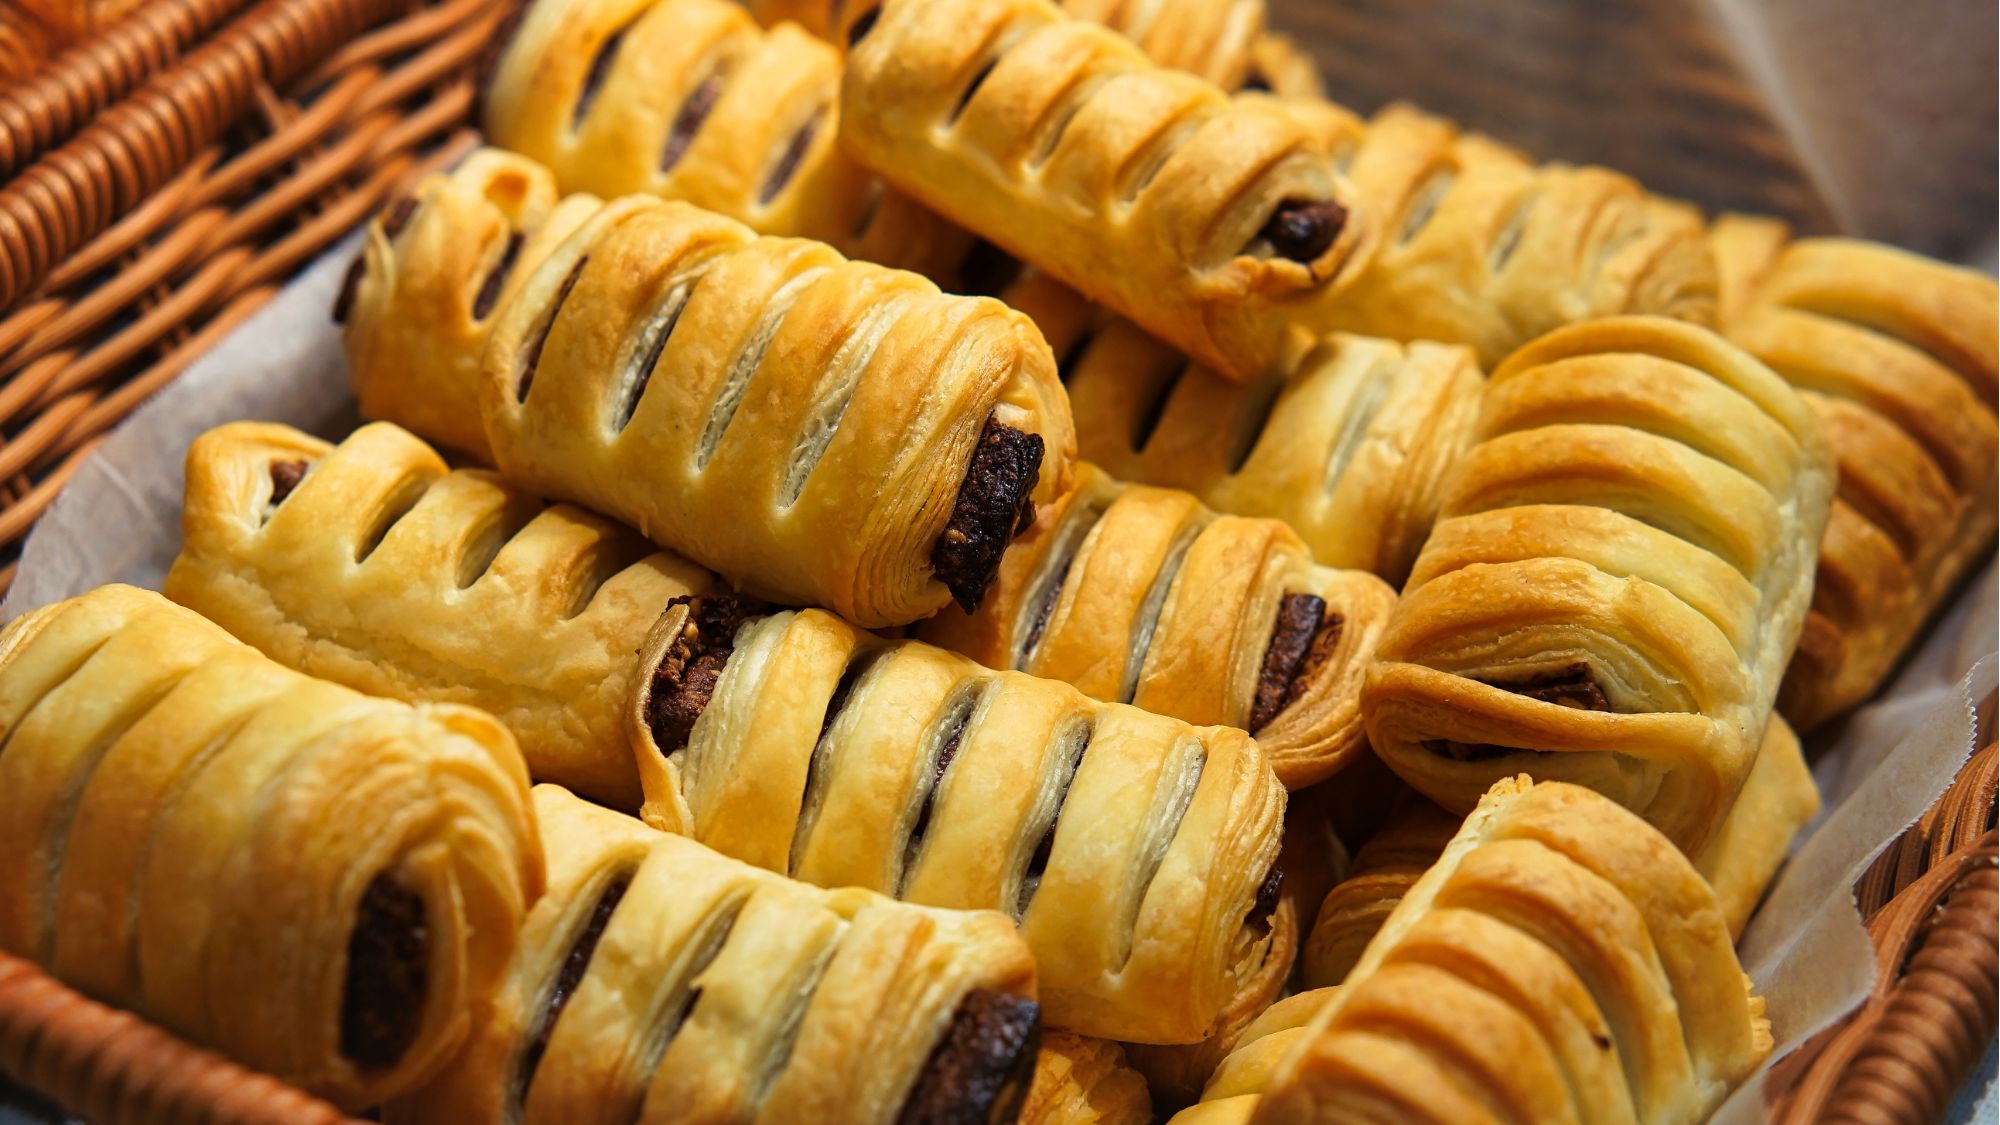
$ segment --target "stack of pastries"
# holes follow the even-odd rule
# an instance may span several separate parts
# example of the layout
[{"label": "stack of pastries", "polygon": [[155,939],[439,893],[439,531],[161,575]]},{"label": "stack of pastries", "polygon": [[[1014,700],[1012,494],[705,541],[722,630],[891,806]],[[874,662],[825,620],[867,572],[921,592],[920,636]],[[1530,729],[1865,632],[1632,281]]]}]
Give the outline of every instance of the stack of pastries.
[{"label": "stack of pastries", "polygon": [[187,451],[182,550],[157,594],[116,585],[25,614],[0,634],[0,836],[0,950],[340,1104],[394,1122],[961,1122],[1701,1120],[1762,1062],[1772,1038],[1732,944],[1819,801],[1797,735],[1863,700],[1994,536],[1995,284],[1894,250],[1697,213],[1608,170],[1543,164],[1404,105],[1365,119],[1322,100],[1309,58],[1267,26],[1260,0],[520,0],[484,55],[476,106],[490,146],[419,182],[370,223],[335,308],[364,425],[336,441],[249,419],[208,431]]}]

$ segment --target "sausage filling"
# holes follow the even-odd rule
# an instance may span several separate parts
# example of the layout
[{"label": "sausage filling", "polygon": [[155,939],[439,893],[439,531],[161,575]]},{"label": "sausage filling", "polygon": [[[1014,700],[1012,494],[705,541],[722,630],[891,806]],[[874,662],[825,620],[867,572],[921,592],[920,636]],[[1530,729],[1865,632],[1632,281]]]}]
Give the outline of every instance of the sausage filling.
[{"label": "sausage filling", "polygon": [[685,747],[694,726],[712,698],[722,672],[731,655],[737,630],[745,621],[764,612],[764,607],[748,599],[729,596],[701,597],[682,596],[668,605],[687,604],[690,609],[681,632],[668,646],[653,674],[646,706],[646,721],[661,752],[670,754]]},{"label": "sausage filling", "polygon": [[899,1114],[898,1125],[995,1125],[1016,1120],[1031,1083],[1041,1036],[1038,1005],[1032,999],[981,988],[965,994]]},{"label": "sausage filling", "polygon": [[272,486],[269,504],[274,507],[282,503],[294,490],[302,480],[309,467],[309,462],[302,459],[275,460],[270,463],[269,470]]},{"label": "sausage filling", "polygon": [[1265,225],[1258,233],[1258,239],[1268,243],[1276,256],[1304,264],[1313,263],[1333,245],[1347,222],[1348,212],[1340,204],[1330,201],[1286,200],[1277,207]]},{"label": "sausage filling", "polygon": [[[1584,663],[1576,663],[1557,671],[1543,674],[1517,685],[1490,685],[1530,698],[1568,708],[1605,713],[1614,709]],[[1469,744],[1443,739],[1429,739],[1421,743],[1426,750],[1461,762],[1484,761],[1519,752],[1525,748],[1480,744]]]},{"label": "sausage filling", "polygon": [[1282,596],[1254,693],[1248,729],[1254,736],[1302,696],[1321,667],[1326,663],[1339,639],[1344,622],[1340,615],[1327,613],[1324,600],[1311,594],[1287,593]]},{"label": "sausage filling", "polygon": [[930,560],[934,573],[968,614],[976,611],[994,577],[1007,546],[1033,523],[1032,495],[1044,453],[1043,437],[1009,427],[988,416],[945,527],[933,547]]},{"label": "sausage filling", "polygon": [[363,894],[349,940],[341,1016],[340,1048],[343,1055],[362,1070],[380,1070],[394,1065],[412,1046],[421,1027],[428,982],[431,938],[423,898],[385,873],[374,877]]}]

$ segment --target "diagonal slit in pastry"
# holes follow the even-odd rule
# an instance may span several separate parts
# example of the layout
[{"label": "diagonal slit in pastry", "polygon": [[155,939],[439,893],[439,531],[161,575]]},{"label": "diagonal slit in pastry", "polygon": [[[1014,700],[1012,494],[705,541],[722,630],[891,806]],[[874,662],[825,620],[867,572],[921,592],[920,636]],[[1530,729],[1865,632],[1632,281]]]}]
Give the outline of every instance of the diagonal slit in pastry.
[{"label": "diagonal slit in pastry", "polygon": [[751,379],[762,364],[785,317],[805,289],[827,272],[824,266],[804,271],[781,286],[767,302],[748,339],[737,353],[711,407],[696,453],[696,470],[703,471],[713,458],[734,419]]},{"label": "diagonal slit in pastry", "polygon": [[[516,1111],[508,1116],[517,1120],[558,1019],[587,972],[592,957],[612,917],[629,888],[633,872],[630,867],[609,873],[587,911],[579,911],[564,927],[570,936],[561,948],[565,949],[555,977],[549,982],[548,989],[529,1009],[537,1015],[514,1066],[511,1099]],[[586,901],[580,894],[576,901]]]},{"label": "diagonal slit in pastry", "polygon": [[912,812],[907,808],[903,819],[908,825],[900,867],[895,880],[895,897],[902,897],[920,857],[930,820],[945,779],[956,756],[967,728],[983,700],[987,681],[975,680],[947,699],[939,715],[926,734],[917,760],[918,778],[913,790]]},{"label": "diagonal slit in pastry", "polygon": [[1094,728],[1090,718],[1079,716],[1055,740],[1056,752],[1038,789],[1035,803],[1026,820],[1026,830],[1016,844],[1018,850],[1025,841],[1035,841],[1033,849],[1016,860],[1018,876],[1013,882],[1017,888],[1013,904],[1013,915],[1017,922],[1026,916],[1052,857],[1054,843],[1071,786],[1094,734]]},{"label": "diagonal slit in pastry", "polygon": [[832,443],[863,374],[883,340],[892,331],[909,302],[907,294],[873,303],[827,364],[820,377],[820,394],[807,412],[794,442],[780,489],[779,509],[788,509],[800,498],[806,483]]},{"label": "diagonal slit in pastry", "polygon": [[1137,610],[1128,641],[1126,659],[1118,702],[1129,704],[1134,700],[1161,614],[1189,551],[1205,525],[1200,520],[1190,520],[1178,529]]},{"label": "diagonal slit in pastry", "polygon": [[[1479,682],[1542,702],[1575,709],[1599,712],[1614,712],[1619,710],[1612,705],[1588,664],[1576,662],[1562,668],[1536,675],[1527,680],[1510,683]],[[1489,744],[1469,744],[1447,739],[1425,739],[1421,744],[1429,752],[1461,762],[1483,761],[1518,753],[1541,753],[1530,748],[1512,747]]]},{"label": "diagonal slit in pastry", "polygon": [[1113,928],[1116,946],[1115,962],[1122,965],[1129,959],[1134,928],[1148,892],[1190,808],[1206,764],[1207,749],[1197,738],[1189,737],[1176,744],[1167,756],[1152,795],[1152,805],[1141,827],[1142,837],[1132,886]]},{"label": "diagonal slit in pastry", "polygon": [[829,700],[823,716],[819,734],[808,760],[806,776],[802,788],[800,813],[795,822],[793,838],[788,851],[787,874],[794,874],[801,868],[826,796],[826,788],[833,774],[832,752],[839,740],[831,737],[834,727],[845,713],[853,696],[872,669],[894,656],[890,649],[870,648],[853,652]]}]

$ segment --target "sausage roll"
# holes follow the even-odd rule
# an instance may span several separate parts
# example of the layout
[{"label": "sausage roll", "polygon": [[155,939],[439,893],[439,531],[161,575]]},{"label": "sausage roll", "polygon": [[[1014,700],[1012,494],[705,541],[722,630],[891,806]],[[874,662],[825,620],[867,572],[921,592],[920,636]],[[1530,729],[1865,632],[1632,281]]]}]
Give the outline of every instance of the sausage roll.
[{"label": "sausage roll", "polygon": [[917,635],[988,665],[1070,683],[1095,699],[1126,703],[1198,724],[1239,726],[1256,736],[1288,789],[1331,776],[1364,747],[1358,705],[1360,679],[1395,594],[1372,574],[1318,567],[1294,532],[1276,520],[1218,516],[1184,492],[1119,484],[1086,464],[1078,488],[1050,507],[1035,530],[1006,558],[990,599],[972,616],[950,608],[918,626]]},{"label": "sausage roll", "polygon": [[473,1026],[473,1010],[498,984],[522,918],[541,890],[543,870],[524,766],[505,728],[473,709],[382,701],[284,669],[196,615],[146,590],[112,585],[17,618],[0,637],[0,855],[0,949],[39,963],[69,984],[355,1111],[421,1082],[447,1059]]},{"label": "sausage roll", "polygon": [[341,324],[352,384],[364,418],[392,418],[429,440],[491,461],[479,409],[479,362],[502,302],[518,290],[531,269],[603,203],[590,195],[559,199],[550,173],[534,161],[484,148],[473,153],[451,173],[425,178],[410,195],[394,200],[367,228],[363,248],[350,268],[333,316]]},{"label": "sausage roll", "polygon": [[1315,1017],[1332,1003],[1339,990],[1335,987],[1324,987],[1296,993],[1271,1006],[1247,1028],[1235,1047],[1208,1078],[1200,1102],[1172,1116],[1168,1125],[1241,1125],[1249,1121],[1270,1084],[1272,1075],[1305,1036]]},{"label": "sausage roll", "polygon": [[534,790],[535,809],[547,842],[551,888],[525,920],[518,949],[462,1052],[434,1081],[387,1106],[387,1121],[603,1125],[631,1122],[815,1121],[853,1123],[1013,1121],[1034,1070],[1039,1023],[1033,962],[1005,916],[912,907],[860,889],[819,890],[735,861],[543,784]]},{"label": "sausage roll", "polygon": [[1640,813],[1692,854],[1714,833],[1748,774],[1811,595],[1811,567],[1826,520],[1835,469],[1824,433],[1806,405],[1769,369],[1704,328],[1662,318],[1616,318],[1561,329],[1522,349],[1493,373],[1483,396],[1480,439],[1449,474],[1443,507],[1381,640],[1364,688],[1363,709],[1372,747],[1412,786],[1451,810],[1467,810],[1495,779],[1520,771],[1591,786]]},{"label": "sausage roll", "polygon": [[[1361,208],[1370,218],[1349,271],[1309,318],[1313,326],[1406,340],[1429,339],[1471,346],[1489,367],[1536,336],[1578,320],[1628,313],[1667,315],[1706,324],[1714,321],[1717,279],[1699,211],[1648,195],[1632,179],[1603,168],[1531,163],[1522,154],[1407,106],[1394,104],[1370,120],[1345,166]],[[1330,148],[1353,142],[1352,116],[1284,101],[1286,111],[1305,117]]]},{"label": "sausage roll", "polygon": [[1395,909],[1353,970],[1276,1063],[1252,1120],[1289,1123],[1356,1119],[1451,1122],[1478,1120],[1695,1122],[1703,1120],[1772,1048],[1769,1026],[1736,957],[1724,918],[1707,885],[1672,843],[1633,814],[1586,788],[1555,782],[1531,784],[1525,776],[1497,783],[1433,866]]},{"label": "sausage roll", "polygon": [[1238,729],[1193,726],[1126,706],[1093,702],[1066,685],[988,668],[920,642],[884,642],[818,610],[765,614],[733,597],[678,603],[661,619],[645,650],[652,673],[630,709],[649,822],[686,833],[726,854],[818,885],[863,886],[927,905],[1000,910],[1018,919],[1039,964],[1043,1003],[1052,1024],[1099,1037],[1158,1044],[1203,1039],[1230,1003],[1244,967],[1261,962],[1271,943],[1284,793],[1256,743]]},{"label": "sausage roll", "polygon": [[1048,346],[1026,317],[989,299],[946,296],[917,275],[846,260],[824,244],[757,237],[739,224],[686,205],[628,200],[601,209],[540,264],[501,311],[485,356],[481,402],[495,463],[505,476],[539,493],[588,505],[725,574],[761,597],[829,608],[866,627],[905,624],[951,602],[976,609],[1010,541],[1069,485],[1075,437]]},{"label": "sausage roll", "polygon": [[1147,1083],[1138,1072],[1126,1065],[1119,1045],[1062,1031],[1051,1031],[1044,1034],[1032,1084],[1019,1118],[1019,1125],[1149,1125],[1154,1119]]},{"label": "sausage roll", "polygon": [[1994,542],[1996,513],[1996,334],[2000,294],[1992,278],[1883,246],[1842,239],[1810,239],[1786,244],[1784,227],[1774,221],[1725,217],[1715,225],[1714,244],[1731,280],[1727,336],[1794,384],[1826,426],[1839,463],[1838,493],[1820,555],[1813,608],[1780,696],[1780,708],[1800,728],[1811,728],[1862,701],[1879,686],[1924,623]]},{"label": "sausage roll", "polygon": [[1046,0],[888,0],[880,6],[850,2],[841,14],[850,51],[842,86],[842,140],[858,158],[924,203],[1117,310],[1232,379],[1252,380],[1275,364],[1290,332],[1286,317],[1333,286],[1360,235],[1349,187],[1303,125],[1274,105],[1233,100],[1199,78],[1152,64],[1135,45],[1102,26],[1067,18]]},{"label": "sausage roll", "polygon": [[1402,804],[1383,827],[1356,850],[1346,878],[1327,893],[1317,912],[1300,958],[1301,979],[1309,989],[1340,984],[1389,914],[1426,870],[1433,865],[1463,821],[1420,797]]},{"label": "sausage roll", "polygon": [[683,559],[658,551],[622,527],[568,505],[548,506],[478,470],[451,471],[423,442],[388,423],[365,425],[336,447],[283,426],[244,422],[226,425],[197,439],[188,452],[182,552],[167,575],[165,591],[289,667],[381,696],[476,705],[502,719],[519,740],[533,777],[560,782],[616,807],[636,811],[641,797],[623,713],[641,666],[635,656],[655,619],[673,597],[708,591],[712,576]]}]

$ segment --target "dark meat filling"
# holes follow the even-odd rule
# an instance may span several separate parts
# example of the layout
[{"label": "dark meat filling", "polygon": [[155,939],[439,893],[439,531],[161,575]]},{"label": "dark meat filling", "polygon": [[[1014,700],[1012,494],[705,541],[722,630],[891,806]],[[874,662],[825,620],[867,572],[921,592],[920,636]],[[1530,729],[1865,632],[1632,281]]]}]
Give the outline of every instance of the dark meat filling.
[{"label": "dark meat filling", "polygon": [[380,1070],[394,1065],[413,1044],[420,1028],[428,985],[430,939],[424,900],[386,874],[375,876],[363,894],[349,940],[341,1019],[341,1053],[362,1070]]},{"label": "dark meat filling", "polygon": [[935,576],[948,587],[958,605],[968,613],[975,612],[996,574],[1001,558],[1012,539],[1033,524],[1032,494],[1045,448],[1042,437],[1013,429],[988,416],[946,525],[933,547],[930,560]]},{"label": "dark meat filling", "polygon": [[596,947],[629,886],[629,878],[621,877],[611,882],[601,894],[584,926],[569,949],[522,1053],[515,1075],[514,1098],[516,1105],[524,1102],[533,1077],[545,1052],[557,1020],[586,973]]},{"label": "dark meat filling", "polygon": [[333,322],[338,325],[344,325],[351,314],[353,303],[356,297],[359,284],[365,274],[365,255],[357,253],[344,275],[342,283],[331,312]]},{"label": "dark meat filling", "polygon": [[723,93],[726,85],[726,75],[717,71],[710,74],[693,90],[677,112],[663,146],[660,165],[661,172],[671,171],[685,155]]},{"label": "dark meat filling", "polygon": [[778,195],[794,174],[815,139],[822,122],[823,113],[814,116],[794,133],[759,193],[759,204],[767,204]]},{"label": "dark meat filling", "polygon": [[981,989],[967,993],[916,1082],[898,1118],[899,1125],[998,1125],[1016,1120],[1031,1083],[1041,1035],[1037,1002],[1008,993]]},{"label": "dark meat filling", "polygon": [[861,14],[850,26],[847,35],[849,47],[856,45],[872,31],[880,16],[880,6],[878,5]]},{"label": "dark meat filling", "polygon": [[585,78],[573,110],[571,125],[572,130],[581,126],[616,61],[626,29],[620,28],[605,39],[594,58]]},{"label": "dark meat filling", "polygon": [[496,305],[506,281],[515,266],[524,240],[521,231],[511,231],[500,259],[491,273],[486,277],[475,299],[472,311],[475,320],[484,320]]},{"label": "dark meat filling", "polygon": [[1269,243],[1275,255],[1301,263],[1314,262],[1333,245],[1347,222],[1348,215],[1345,207],[1330,201],[1287,200],[1279,205],[1257,236]]},{"label": "dark meat filling", "polygon": [[[1614,710],[1585,663],[1576,663],[1554,672],[1542,674],[1520,684],[1512,685],[1499,684],[1491,685],[1530,698],[1568,708],[1602,712]],[[1479,744],[1469,744],[1443,739],[1430,739],[1421,743],[1426,750],[1461,762],[1484,761],[1519,752],[1524,748]]]},{"label": "dark meat filling", "polygon": [[1254,735],[1303,695],[1338,640],[1344,620],[1338,614],[1326,614],[1324,599],[1309,594],[1287,593],[1282,596],[1254,694],[1248,729]]},{"label": "dark meat filling", "polygon": [[1260,937],[1269,933],[1278,907],[1283,878],[1281,870],[1274,865],[1268,872],[1259,889],[1247,922]]},{"label": "dark meat filling", "polygon": [[668,646],[653,674],[646,707],[647,723],[661,752],[670,754],[685,746],[697,721],[712,698],[719,678],[731,655],[736,632],[743,622],[767,611],[760,603],[732,596],[693,597],[683,595],[668,605],[687,604],[690,609],[681,632]]},{"label": "dark meat filling", "polygon": [[272,486],[270,504],[274,507],[284,502],[302,480],[310,465],[308,461],[301,459],[294,460],[275,460],[270,463],[269,470]]}]

